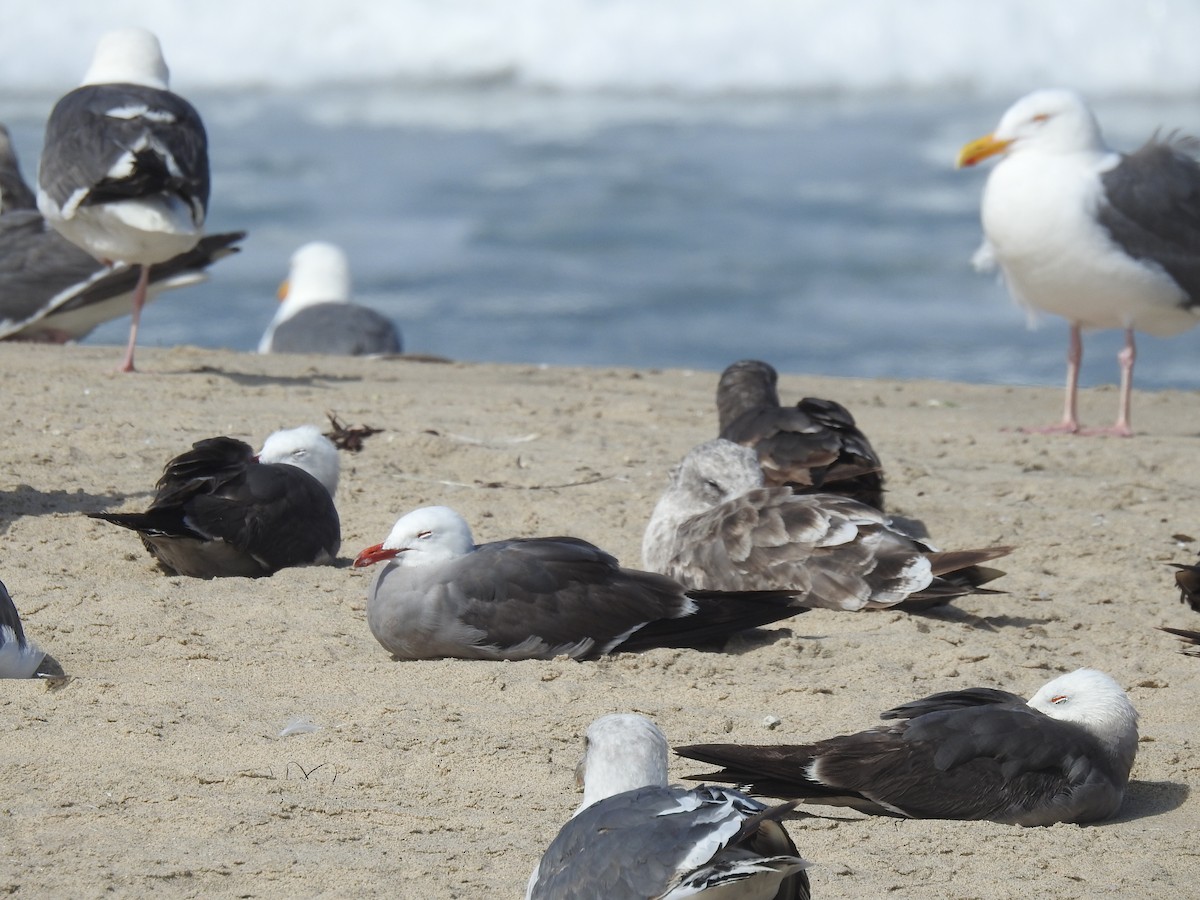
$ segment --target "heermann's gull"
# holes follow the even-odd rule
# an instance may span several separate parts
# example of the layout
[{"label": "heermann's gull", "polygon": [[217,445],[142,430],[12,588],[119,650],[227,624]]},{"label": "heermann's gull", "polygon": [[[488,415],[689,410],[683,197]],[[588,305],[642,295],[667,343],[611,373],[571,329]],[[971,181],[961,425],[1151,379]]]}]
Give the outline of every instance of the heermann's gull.
[{"label": "heermann's gull", "polygon": [[1182,629],[1178,629],[1167,627],[1161,627],[1158,629],[1180,638],[1186,646],[1180,652],[1190,656],[1200,656],[1200,631]]},{"label": "heermann's gull", "polygon": [[347,258],[339,247],[326,242],[314,242],[302,246],[293,254],[288,278],[280,287],[279,293],[281,304],[259,343],[259,353],[319,353],[341,355],[362,355],[401,352],[401,338],[391,320],[372,309],[351,302],[351,280]]},{"label": "heermann's gull", "polygon": [[900,605],[917,610],[969,593],[1003,573],[979,565],[1010,552],[1008,547],[939,553],[890,526],[882,512],[846,497],[826,494],[797,495],[787,487],[762,487],[762,474],[754,451],[721,438],[696,446],[671,473],[669,483],[654,510],[643,538],[643,564],[692,588],[716,590],[795,590],[800,606],[852,610]]},{"label": "heermann's gull", "polygon": [[324,485],[331,497],[336,495],[340,473],[340,462],[336,445],[314,425],[304,425],[293,428],[278,430],[267,437],[258,455],[258,462],[266,464],[282,463],[296,466],[307,472]]},{"label": "heermann's gull", "polygon": [[18,160],[11,140],[11,136],[6,126],[0,123],[0,216],[19,210],[29,210],[36,209],[36,197],[22,176]]},{"label": "heermann's gull", "polygon": [[27,640],[17,609],[3,582],[0,582],[0,678],[29,678],[33,676],[45,657],[45,651]]},{"label": "heermann's gull", "polygon": [[858,428],[851,413],[835,401],[808,397],[791,407],[781,406],[777,389],[778,374],[772,366],[759,360],[742,360],[729,365],[720,376],[716,397],[721,437],[755,450],[768,486],[789,486],[798,493],[830,493],[843,495],[883,510],[883,466],[865,435]]},{"label": "heermann's gull", "polygon": [[123,262],[140,268],[132,303],[133,322],[121,371],[132,371],[138,326],[152,264],[164,262],[196,246],[202,234],[210,188],[206,134],[200,117],[191,104],[168,89],[168,72],[157,37],[143,29],[124,29],[102,35],[82,85],[60,99],[48,118],[39,172],[38,207],[54,229],[103,263]]},{"label": "heermann's gull", "polygon": [[898,722],[805,745],[757,746],[710,744],[675,748],[679,755],[724,767],[722,771],[693,778],[749,785],[753,793],[851,807],[866,813],[918,818],[985,820],[1028,826],[1098,821],[1114,816],[1120,807],[1137,749],[1137,713],[1119,685],[1107,674],[1085,667],[1044,684],[1028,702],[1008,692],[984,688],[939,693],[889,710],[880,716]]},{"label": "heermann's gull", "polygon": [[1025,309],[1062,315],[1071,325],[1063,422],[1037,431],[1080,432],[1077,410],[1077,383],[1082,352],[1081,329],[1124,329],[1126,342],[1119,356],[1121,383],[1119,414],[1112,428],[1089,432],[1131,436],[1130,412],[1136,329],[1158,336],[1174,335],[1195,325],[1200,311],[1200,167],[1193,157],[1197,142],[1186,138],[1153,136],[1139,151],[1123,156],[1105,146],[1096,119],[1081,96],[1068,90],[1039,90],[1017,101],[1004,115],[994,132],[961,148],[958,166],[970,166],[998,153],[1004,156],[988,177],[981,207],[985,241],[974,259],[978,269],[999,264],[1012,295]]},{"label": "heermann's gull", "polygon": [[597,719],[587,728],[586,753],[576,775],[584,782],[584,803],[564,825],[535,868],[527,886],[526,900],[563,900],[590,897],[651,898],[715,897],[807,900],[811,896],[805,861],[778,820],[793,804],[770,808],[736,791],[706,785],[691,790],[667,784],[667,740],[651,720],[637,714],[612,714]]},{"label": "heermann's gull", "polygon": [[584,660],[615,652],[648,650],[657,647],[693,647],[719,644],[736,631],[765,625],[804,611],[791,605],[789,592],[742,593],[690,591],[662,575],[621,568],[615,558],[586,541],[571,537],[512,539],[475,545],[469,526],[458,513],[446,507],[424,507],[399,518],[385,541],[362,550],[354,562],[355,568],[386,561],[368,588],[367,620],[376,639],[397,658],[546,659],[561,655]]},{"label": "heermann's gull", "polygon": [[299,465],[258,463],[250,446],[231,437],[217,437],[196,442],[191,450],[169,461],[158,483],[155,499],[145,513],[88,513],[92,516],[138,532],[148,550],[169,572],[203,578],[229,576],[262,577],[286,567],[333,563],[340,545],[340,522],[329,490]]},{"label": "heermann's gull", "polygon": [[1200,565],[1192,564],[1173,564],[1172,566],[1178,570],[1175,575],[1176,584],[1180,591],[1180,600],[1191,607],[1194,611],[1200,612]]}]

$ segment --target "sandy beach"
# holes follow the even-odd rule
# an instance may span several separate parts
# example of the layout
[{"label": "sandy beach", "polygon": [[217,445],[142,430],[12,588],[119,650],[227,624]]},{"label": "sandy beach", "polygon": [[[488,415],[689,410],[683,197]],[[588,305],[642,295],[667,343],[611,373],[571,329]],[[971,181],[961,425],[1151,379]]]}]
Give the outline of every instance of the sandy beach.
[{"label": "sandy beach", "polygon": [[[691,446],[716,435],[715,372],[549,368],[413,361],[261,356],[191,348],[139,350],[140,376],[116,376],[117,348],[3,345],[0,361],[8,426],[0,453],[0,570],[29,632],[63,667],[69,682],[1,682],[0,893],[28,896],[521,897],[530,868],[579,801],[572,782],[586,724],[602,713],[633,710],[654,717],[673,743],[800,741],[870,725],[880,710],[940,690],[992,685],[1027,695],[1056,674],[1088,665],[1110,672],[1142,713],[1140,750],[1121,815],[1102,825],[1025,829],[994,824],[883,819],[814,806],[788,820],[792,838],[810,861],[814,897],[1004,898],[1177,897],[1190,893],[1200,876],[1195,711],[1200,665],[1155,625],[1200,628],[1200,616],[1180,604],[1168,563],[1193,561],[1200,543],[1195,462],[1200,446],[1200,392],[1138,393],[1132,440],[1028,436],[1001,427],[1052,422],[1060,410],[1060,390],[782,376],[782,397],[828,396],[849,406],[886,464],[889,510],[925,520],[935,543],[947,549],[1014,544],[996,595],[966,598],[929,615],[816,611],[734,642],[727,653],[663,650],[590,662],[395,662],[373,639],[364,620],[369,571],[349,568],[357,551],[383,539],[399,514],[431,502],[453,506],[471,522],[477,541],[557,533],[585,537],[638,568],[642,530],[670,469]],[[164,463],[202,437],[229,434],[257,445],[276,427],[325,423],[325,411],[385,430],[342,459],[342,548],[338,566],[285,570],[268,579],[206,581],[163,575],[131,532],[83,516],[88,511],[145,508]],[[1082,396],[1085,422],[1108,425],[1116,405],[1115,389],[1092,389]],[[674,759],[673,777],[704,771],[704,766]]]}]

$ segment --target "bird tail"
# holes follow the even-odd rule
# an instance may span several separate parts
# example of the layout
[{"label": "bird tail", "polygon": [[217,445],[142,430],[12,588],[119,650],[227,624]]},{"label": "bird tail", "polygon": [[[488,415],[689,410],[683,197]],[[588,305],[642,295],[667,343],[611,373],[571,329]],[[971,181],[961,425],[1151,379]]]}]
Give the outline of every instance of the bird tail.
[{"label": "bird tail", "polygon": [[634,652],[663,647],[680,648],[719,649],[732,634],[745,630],[760,627],[808,611],[793,605],[796,593],[780,591],[735,592],[693,590],[686,593],[696,607],[692,613],[681,617],[655,620],[638,629],[615,649],[621,652]]}]

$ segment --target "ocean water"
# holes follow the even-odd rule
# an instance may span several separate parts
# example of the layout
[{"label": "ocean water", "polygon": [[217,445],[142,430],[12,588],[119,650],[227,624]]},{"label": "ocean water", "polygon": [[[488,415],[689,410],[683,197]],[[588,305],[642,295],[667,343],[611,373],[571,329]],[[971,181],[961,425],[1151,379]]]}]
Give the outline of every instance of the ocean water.
[{"label": "ocean water", "polygon": [[[764,358],[786,372],[1056,385],[1063,377],[1066,325],[1050,318],[1033,332],[995,277],[972,272],[968,260],[979,241],[978,202],[986,171],[953,171],[957,146],[990,129],[1010,102],[1032,87],[1068,83],[1090,95],[1111,145],[1131,149],[1159,125],[1200,133],[1200,59],[1184,38],[1200,31],[1200,5],[1180,2],[931,2],[756,0],[526,0],[261,4],[126,2],[102,14],[76,1],[34,8],[0,0],[0,15],[21,25],[0,31],[0,110],[32,179],[45,115],[56,97],[79,80],[97,35],[114,24],[143,23],[161,35],[176,89],[197,104],[209,128],[214,184],[209,230],[247,229],[243,253],[216,266],[209,284],[163,296],[143,317],[143,344],[253,348],[274,311],[274,292],[293,249],[314,238],[339,242],[351,257],[357,298],[396,319],[408,350],[471,360],[719,369],[742,356]],[[1140,339],[1137,384],[1144,388],[1198,386],[1195,331],[1169,340]],[[1085,340],[1084,383],[1114,382],[1119,335],[1104,332]],[[98,328],[88,343],[123,343],[128,319]]]}]

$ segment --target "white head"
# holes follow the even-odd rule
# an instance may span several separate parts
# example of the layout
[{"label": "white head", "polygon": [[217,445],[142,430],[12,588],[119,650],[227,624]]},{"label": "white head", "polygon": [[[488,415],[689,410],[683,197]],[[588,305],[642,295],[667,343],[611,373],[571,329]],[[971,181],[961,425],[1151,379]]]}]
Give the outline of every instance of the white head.
[{"label": "white head", "polygon": [[622,792],[652,785],[663,786],[668,785],[668,743],[662,731],[646,716],[630,713],[604,715],[592,722],[587,729],[585,755],[576,770],[577,781],[582,779],[585,797],[576,814],[596,802]]},{"label": "white head", "polygon": [[1040,688],[1028,702],[1029,706],[1053,718],[1081,726],[1107,746],[1113,754],[1131,766],[1136,751],[1138,714],[1120,685],[1106,673],[1091,668],[1081,668],[1052,680]]},{"label": "white head", "polygon": [[292,256],[287,280],[280,286],[279,295],[282,305],[276,317],[277,322],[285,320],[303,308],[320,303],[350,302],[352,286],[348,260],[341,248],[329,242],[312,242],[299,247]]},{"label": "white head", "polygon": [[1074,91],[1063,89],[1046,89],[1033,92],[1021,98],[1005,112],[994,132],[966,145],[961,149],[958,160],[959,167],[973,165],[991,156],[1002,153],[1013,154],[1029,148],[1048,154],[1066,154],[1106,152],[1096,118],[1082,96]]},{"label": "white head", "polygon": [[295,466],[307,472],[323,484],[332,496],[336,494],[340,470],[340,462],[336,446],[313,425],[304,425],[295,428],[276,431],[267,438],[258,454],[259,463],[281,463]]},{"label": "white head", "polygon": [[162,90],[169,90],[169,71],[162,54],[160,43],[155,35],[147,30],[139,28],[128,28],[107,32],[99,40],[91,63],[80,85],[119,84],[135,84]]},{"label": "white head", "polygon": [[399,566],[417,566],[449,561],[470,553],[475,547],[472,534],[466,521],[455,510],[442,506],[431,506],[417,509],[400,518],[382,543],[364,549],[355,560],[354,567],[361,567],[385,560],[393,560]]}]

